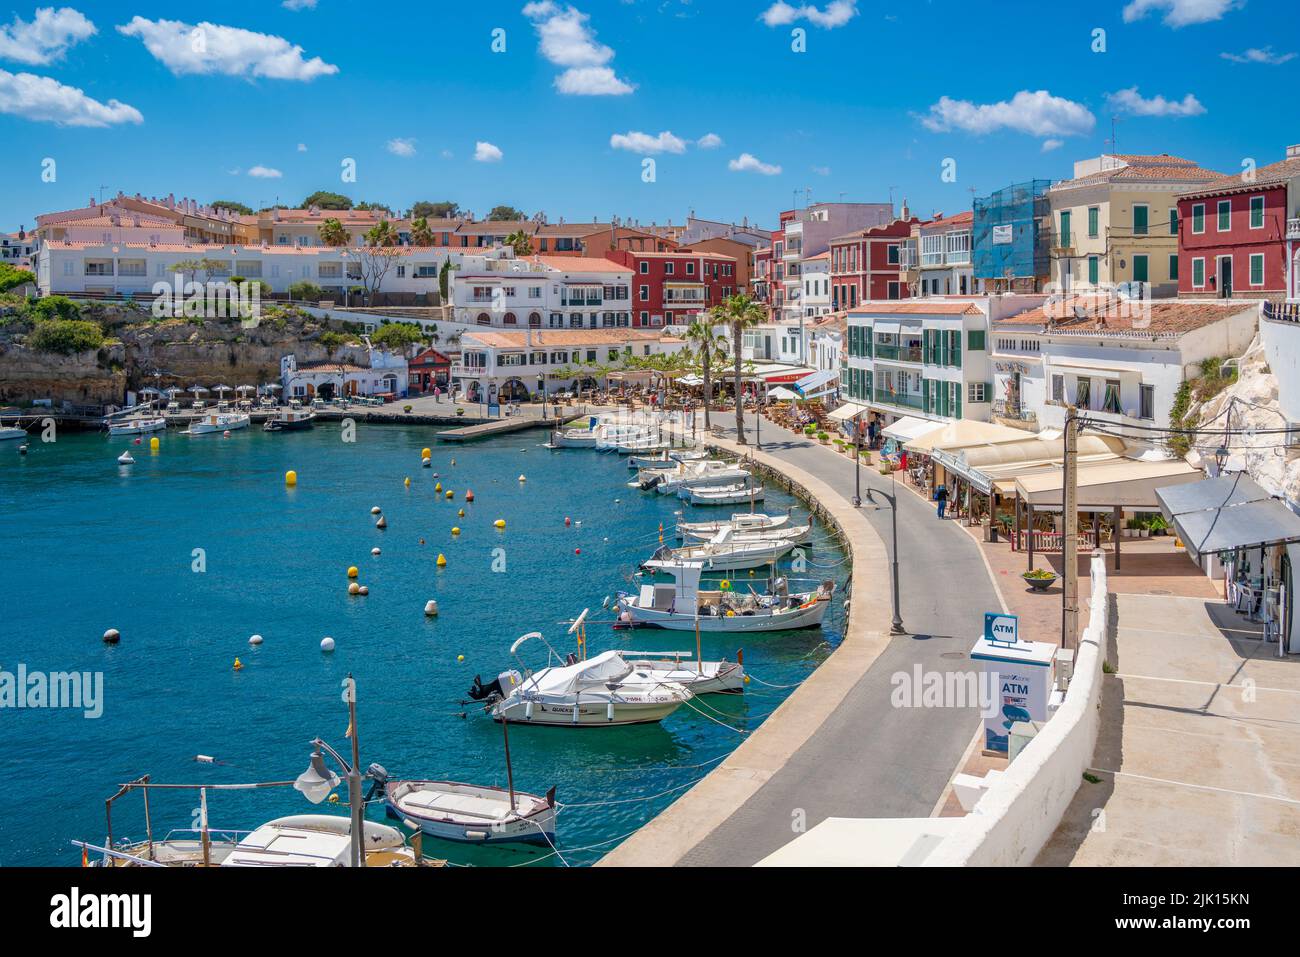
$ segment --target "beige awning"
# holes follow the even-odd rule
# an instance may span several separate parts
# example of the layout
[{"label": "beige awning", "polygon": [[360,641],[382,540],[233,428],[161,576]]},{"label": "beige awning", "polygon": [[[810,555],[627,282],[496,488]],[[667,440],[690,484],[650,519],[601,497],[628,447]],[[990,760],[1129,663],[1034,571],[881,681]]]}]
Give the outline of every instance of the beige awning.
[{"label": "beige awning", "polygon": [[[1007,466],[1059,463],[1064,462],[1064,438],[1046,439],[1022,432],[1023,440],[992,443],[964,447],[960,451],[960,457],[966,465],[986,473]],[[1122,455],[1126,449],[1124,440],[1116,436],[1084,433],[1078,439],[1078,453],[1082,457],[1110,454],[1116,456]]]},{"label": "beige awning", "polygon": [[867,406],[858,404],[853,402],[847,402],[843,405],[827,414],[829,418],[836,421],[843,421],[855,418],[869,411]]},{"label": "beige awning", "polygon": [[[1125,457],[1115,461],[1081,464],[1078,470],[1078,503],[1080,507],[1095,507],[1104,506],[1152,510],[1160,509],[1155,489],[1202,480],[1203,474],[1180,459],[1164,461],[1144,461]],[[1039,474],[1026,475],[1016,478],[1015,491],[1030,505],[1037,508],[1061,508],[1063,497],[1063,471],[1052,470]]]},{"label": "beige awning", "polygon": [[883,429],[881,434],[885,437],[904,442],[917,438],[943,427],[943,423],[917,417],[908,417],[904,416]]},{"label": "beige awning", "polygon": [[910,452],[929,453],[935,449],[951,450],[974,445],[1024,440],[1028,433],[1023,430],[986,422],[962,419],[947,424],[905,443],[904,448]]}]

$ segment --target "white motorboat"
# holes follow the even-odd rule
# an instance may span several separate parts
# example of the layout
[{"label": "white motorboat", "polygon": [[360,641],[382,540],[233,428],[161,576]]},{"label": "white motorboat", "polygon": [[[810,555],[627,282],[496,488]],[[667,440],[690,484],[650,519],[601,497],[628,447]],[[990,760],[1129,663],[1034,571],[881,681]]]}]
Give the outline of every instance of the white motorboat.
[{"label": "white motorboat", "polygon": [[620,593],[614,607],[620,627],[653,627],[678,631],[737,633],[780,631],[819,627],[826,613],[834,590],[833,581],[824,581],[812,592],[790,592],[786,578],[776,578],[771,594],[758,594],[750,585],[748,593],[737,592],[725,580],[718,589],[700,589],[700,579],[703,563],[687,562],[664,570],[673,575],[672,583],[644,583],[637,593]]},{"label": "white motorboat", "polygon": [[[757,528],[741,526],[730,526],[731,541],[767,541],[788,540],[796,544],[803,544],[810,540],[812,527],[810,523],[802,525],[784,525],[773,528]],[[686,544],[710,541],[717,537],[720,531],[683,531],[682,536]]]},{"label": "white motorboat", "polygon": [[108,422],[109,436],[141,434],[166,430],[167,422],[165,418],[161,416],[122,419]]},{"label": "white motorboat", "polygon": [[[515,670],[504,672],[488,686],[477,680],[470,697],[489,702],[489,712],[495,720],[516,723],[577,727],[626,725],[659,722],[694,696],[687,688],[674,682],[647,681],[636,676],[631,665],[612,650],[584,660],[571,656],[563,666],[550,666],[523,676]],[[524,641],[542,636],[535,632],[523,636],[511,646],[512,655]]]},{"label": "white motorboat", "polygon": [[669,449],[669,442],[656,430],[644,430],[646,431],[625,436],[606,443],[606,448],[611,448],[621,455],[655,452]]},{"label": "white motorboat", "polygon": [[[242,867],[290,866],[321,867],[348,866],[351,850],[351,820],[347,817],[328,815],[294,815],[267,822],[241,839],[220,862],[221,866]],[[401,832],[390,826],[367,821],[362,828],[365,866],[414,866],[417,862],[414,850],[408,847]]]},{"label": "white motorboat", "polygon": [[423,833],[446,840],[476,843],[522,842],[548,844],[554,839],[556,808],[554,787],[543,797],[503,788],[446,781],[422,781],[407,780],[389,782],[385,791],[388,815],[416,824]]},{"label": "white motorboat", "polygon": [[709,487],[734,484],[750,479],[750,473],[731,464],[720,460],[700,460],[680,463],[667,468],[640,469],[635,480],[628,484],[646,490],[655,489],[662,494],[672,494],[683,488],[698,487]]},{"label": "white motorboat", "polygon": [[679,491],[679,495],[694,505],[726,505],[730,506],[756,503],[765,499],[765,489],[761,486],[754,487],[744,482],[730,485],[713,487],[695,487]]},{"label": "white motorboat", "polygon": [[675,465],[686,462],[693,462],[707,459],[708,453],[696,450],[678,449],[676,450],[666,450],[656,455],[648,456],[630,455],[627,461],[629,469],[642,469],[671,468]]},{"label": "white motorboat", "polygon": [[293,431],[312,428],[316,417],[316,411],[299,407],[281,410],[275,415],[267,419],[263,427],[264,431],[276,432],[281,431]]},{"label": "white motorboat", "polygon": [[791,514],[774,515],[763,513],[733,513],[729,519],[703,522],[679,522],[677,526],[680,535],[695,537],[702,534],[711,537],[724,529],[729,527],[741,531],[761,531],[776,530],[790,525],[792,520]]},{"label": "white motorboat", "polygon": [[247,428],[250,422],[250,416],[245,413],[209,413],[191,421],[188,434],[195,435],[216,433]]},{"label": "white motorboat", "polygon": [[0,427],[0,441],[14,439],[19,439],[27,437],[27,433],[24,429],[15,427]]},{"label": "white motorboat", "polygon": [[600,434],[601,419],[592,415],[585,426],[559,428],[552,431],[550,445],[556,448],[595,448]]},{"label": "white motorboat", "polygon": [[642,568],[667,571],[679,567],[684,563],[700,562],[704,568],[718,571],[750,569],[773,563],[796,547],[796,542],[787,539],[765,540],[737,540],[734,531],[728,527],[706,542],[675,548],[665,545],[659,548],[650,559],[643,563]]}]

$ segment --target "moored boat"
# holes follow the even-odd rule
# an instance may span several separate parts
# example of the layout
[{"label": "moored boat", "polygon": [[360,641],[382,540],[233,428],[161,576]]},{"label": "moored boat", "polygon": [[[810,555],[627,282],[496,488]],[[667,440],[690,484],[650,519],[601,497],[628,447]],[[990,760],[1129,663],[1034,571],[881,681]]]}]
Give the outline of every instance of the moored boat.
[{"label": "moored boat", "polygon": [[108,423],[109,436],[140,434],[165,430],[167,426],[167,420],[161,416],[144,417],[113,420]]},{"label": "moored boat", "polygon": [[388,782],[384,796],[389,815],[417,825],[425,834],[447,840],[475,843],[525,842],[548,844],[554,839],[556,809],[555,788],[540,796],[498,787],[484,786],[448,781],[403,780]]},{"label": "moored boat", "polygon": [[263,427],[264,431],[294,431],[312,428],[317,414],[313,410],[300,408],[281,409],[275,416],[268,418]]},{"label": "moored boat", "polygon": [[824,617],[834,591],[833,581],[822,581],[814,591],[791,592],[786,578],[775,579],[770,594],[761,594],[751,589],[744,594],[735,590],[725,580],[715,589],[700,589],[701,562],[688,562],[664,569],[675,579],[671,583],[647,582],[635,593],[620,592],[615,607],[619,627],[651,627],[679,631],[697,631],[703,633],[739,633],[780,631],[819,627]]},{"label": "moored boat", "polygon": [[733,528],[740,531],[776,530],[790,525],[792,521],[792,514],[775,515],[751,512],[733,513],[729,519],[701,522],[679,522],[677,526],[680,535],[695,537],[701,535],[711,537],[726,528]]},{"label": "moored boat", "polygon": [[765,499],[765,491],[763,486],[755,487],[745,482],[721,486],[693,487],[679,491],[679,495],[694,505],[726,505],[730,506],[756,503]]},{"label": "moored boat", "polygon": [[0,441],[14,439],[26,438],[27,434],[24,429],[15,427],[0,427]]},{"label": "moored boat", "polygon": [[247,413],[209,413],[191,421],[188,434],[195,435],[206,434],[243,429],[249,427],[250,417]]},{"label": "moored boat", "polygon": [[646,569],[668,571],[685,563],[700,562],[704,568],[722,571],[755,568],[774,562],[795,548],[796,542],[786,539],[764,540],[738,540],[731,528],[721,531],[706,543],[690,544],[677,548],[666,545],[660,547],[642,566]]}]

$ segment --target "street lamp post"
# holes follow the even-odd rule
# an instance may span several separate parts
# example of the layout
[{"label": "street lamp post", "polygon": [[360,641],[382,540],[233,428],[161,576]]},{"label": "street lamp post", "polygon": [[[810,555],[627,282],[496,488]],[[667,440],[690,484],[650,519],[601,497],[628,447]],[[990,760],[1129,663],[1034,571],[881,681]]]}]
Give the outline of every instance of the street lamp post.
[{"label": "street lamp post", "polygon": [[855,490],[852,502],[854,508],[861,507],[861,457],[862,450],[860,421],[853,419],[855,451],[854,459],[855,465]]},{"label": "street lamp post", "polygon": [[356,725],[356,708],[355,681],[350,672],[343,681],[344,699],[349,709],[349,729],[352,747],[351,763],[347,761],[327,743],[318,737],[311,742],[314,748],[308,769],[301,774],[294,783],[294,788],[300,791],[313,804],[320,804],[339,783],[339,777],[325,765],[322,751],[327,752],[345,772],[347,782],[351,815],[351,860],[354,867],[364,867],[364,805],[361,792],[361,775],[359,769],[359,738]]},{"label": "street lamp post", "polygon": [[[887,498],[891,506],[892,558],[891,564],[892,580],[892,618],[890,632],[893,636],[907,634],[901,617],[900,602],[900,582],[899,578],[897,508],[897,490],[892,469],[890,473],[891,485],[891,493],[887,494],[880,490],[881,495]],[[877,490],[869,487],[868,496],[874,498]]]}]

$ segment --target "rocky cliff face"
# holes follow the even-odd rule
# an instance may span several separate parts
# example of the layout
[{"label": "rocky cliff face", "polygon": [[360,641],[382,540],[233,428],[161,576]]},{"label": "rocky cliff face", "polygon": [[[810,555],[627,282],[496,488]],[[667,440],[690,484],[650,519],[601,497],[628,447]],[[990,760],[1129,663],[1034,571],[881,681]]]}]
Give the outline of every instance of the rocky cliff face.
[{"label": "rocky cliff face", "polygon": [[319,362],[332,358],[367,364],[365,347],[345,345],[331,352],[317,341],[324,327],[313,317],[290,313],[262,319],[257,325],[243,325],[237,320],[206,320],[200,323],[183,319],[154,320],[146,311],[118,305],[90,304],[83,309],[83,317],[100,322],[109,340],[101,350],[69,356],[38,352],[21,343],[21,336],[0,337],[0,403],[22,405],[41,398],[82,404],[122,404],[126,391],[156,384],[161,372],[163,385],[259,384],[279,380],[281,356],[294,352],[300,363]]},{"label": "rocky cliff face", "polygon": [[1214,472],[1214,450],[1220,440],[1214,435],[1217,430],[1230,428],[1228,471],[1245,471],[1271,493],[1280,494],[1293,501],[1300,501],[1300,451],[1283,448],[1286,436],[1276,434],[1261,434],[1260,430],[1286,429],[1287,423],[1279,408],[1277,379],[1269,369],[1261,340],[1258,335],[1242,358],[1237,381],[1193,411],[1198,415],[1198,427],[1208,430],[1197,438],[1197,446],[1186,456],[1189,463]]}]

